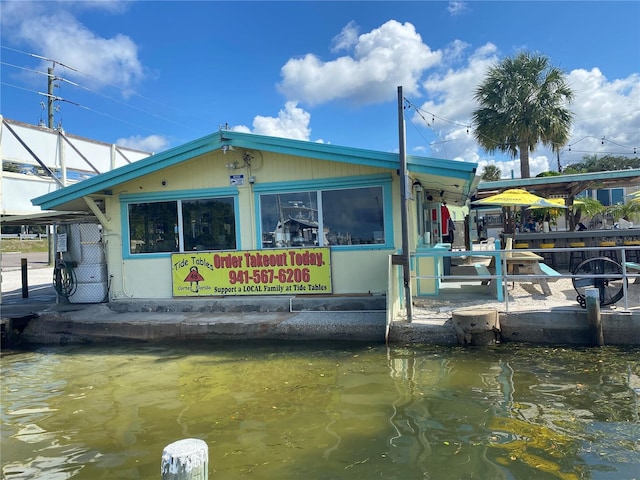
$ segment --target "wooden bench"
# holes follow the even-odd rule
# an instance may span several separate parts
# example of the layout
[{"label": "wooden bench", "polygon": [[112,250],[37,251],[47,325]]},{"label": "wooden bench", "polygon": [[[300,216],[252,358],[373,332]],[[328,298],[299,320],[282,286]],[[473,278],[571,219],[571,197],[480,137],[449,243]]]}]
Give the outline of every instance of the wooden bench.
[{"label": "wooden bench", "polygon": [[[481,284],[489,286],[492,280],[491,277],[492,273],[490,269],[485,265],[481,263],[475,263],[474,267],[478,276],[483,278]],[[499,301],[503,301],[503,295],[502,290],[499,282],[496,287],[496,295]]]},{"label": "wooden bench", "polygon": [[[552,293],[549,287],[548,283],[557,281],[561,276],[561,274],[548,265],[533,258],[523,257],[518,261],[514,258],[510,258],[513,262],[512,267],[512,271],[508,274],[511,275],[511,281],[515,284],[516,282],[531,283],[535,285],[539,285],[542,291],[545,296],[550,296]],[[536,275],[536,279],[527,278],[526,275]],[[523,277],[518,278],[519,274]]]},{"label": "wooden bench", "polygon": [[[548,265],[544,263],[539,263],[540,270],[546,275],[550,277],[552,277],[547,280],[550,281],[557,281],[560,276],[561,278],[561,274]],[[640,269],[640,264],[639,267]]]},{"label": "wooden bench", "polygon": [[[633,272],[636,273],[640,272],[640,265],[639,263],[631,262],[625,262],[625,269]],[[640,277],[635,277],[634,284],[639,284],[640,282]]]},{"label": "wooden bench", "polygon": [[475,266],[474,267],[478,276],[483,277],[490,277],[491,273],[486,265],[478,263],[477,263],[473,265]]}]

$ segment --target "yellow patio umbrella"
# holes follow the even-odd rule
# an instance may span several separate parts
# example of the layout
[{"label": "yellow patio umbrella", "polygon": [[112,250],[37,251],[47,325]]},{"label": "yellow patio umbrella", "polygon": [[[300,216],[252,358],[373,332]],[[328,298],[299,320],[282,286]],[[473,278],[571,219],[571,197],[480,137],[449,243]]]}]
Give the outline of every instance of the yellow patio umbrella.
[{"label": "yellow patio umbrella", "polygon": [[565,207],[544,198],[531,193],[523,189],[509,189],[500,193],[472,202],[473,205],[480,206],[487,205],[485,206],[493,205],[507,207],[515,206],[546,208],[561,208]]},{"label": "yellow patio umbrella", "polygon": [[[545,199],[552,203],[554,203],[554,205],[555,206],[551,207],[534,206],[528,207],[532,209],[537,208],[568,208],[565,204],[565,199],[563,198],[553,198],[549,199]],[[578,199],[574,199],[573,204],[574,205],[583,205],[584,203],[583,201]]]}]

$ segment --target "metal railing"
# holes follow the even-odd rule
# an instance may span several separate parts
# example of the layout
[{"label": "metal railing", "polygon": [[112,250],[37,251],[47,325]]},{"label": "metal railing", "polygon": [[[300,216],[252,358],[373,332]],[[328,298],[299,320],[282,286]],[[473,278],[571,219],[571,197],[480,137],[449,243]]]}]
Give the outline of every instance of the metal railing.
[{"label": "metal railing", "polygon": [[8,239],[29,240],[33,240],[48,239],[48,233],[43,233],[41,234],[0,234],[0,239]]},{"label": "metal railing", "polygon": [[[629,246],[623,245],[607,247],[559,248],[535,248],[503,250],[496,240],[496,250],[451,251],[444,249],[429,250],[428,252],[418,252],[411,254],[411,264],[412,280],[431,280],[440,284],[444,280],[464,282],[485,281],[492,283],[496,289],[496,301],[505,302],[506,310],[509,311],[509,297],[507,289],[509,284],[515,282],[527,282],[531,283],[537,279],[551,279],[555,280],[563,278],[576,279],[605,279],[609,281],[622,280],[621,285],[623,295],[621,299],[627,311],[629,307],[628,291],[629,279],[640,284],[640,264],[628,261],[628,251],[635,250],[640,250],[640,246]],[[617,255],[620,271],[601,274],[593,273],[575,273],[568,270],[568,265],[560,262],[561,269],[552,269],[558,274],[510,274],[507,267],[507,256],[516,252],[531,252],[541,256],[545,253],[568,257],[572,251],[583,251],[587,260],[597,258],[604,252],[615,251]],[[477,257],[479,262],[485,263],[488,258],[494,258],[495,270],[488,275],[479,275],[474,271],[467,275],[445,275],[443,264],[459,257],[472,257],[471,261],[467,260],[467,266],[474,266],[473,258]],[[416,274],[417,261],[424,258],[432,259],[435,269],[432,275]],[[436,290],[430,298],[437,298],[438,288]],[[544,259],[539,262],[544,264]]]}]

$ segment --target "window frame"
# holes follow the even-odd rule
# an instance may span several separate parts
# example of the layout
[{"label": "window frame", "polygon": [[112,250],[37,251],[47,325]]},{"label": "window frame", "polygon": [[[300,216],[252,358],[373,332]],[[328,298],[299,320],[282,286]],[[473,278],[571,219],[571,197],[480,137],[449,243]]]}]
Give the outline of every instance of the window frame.
[{"label": "window frame", "polygon": [[[229,188],[173,191],[169,192],[153,192],[141,194],[120,194],[121,227],[122,237],[122,259],[129,259],[160,258],[170,257],[173,253],[189,253],[184,251],[184,247],[182,219],[182,201],[224,198],[232,198],[234,204],[233,208],[235,220],[235,228],[236,246],[241,245],[239,205],[239,191],[235,186]],[[131,253],[131,237],[129,217],[129,205],[139,203],[171,202],[175,201],[177,205],[177,218],[179,230],[179,248],[178,252]]]},{"label": "window frame", "polygon": [[[270,250],[272,247],[263,247],[262,212],[261,214],[260,195],[266,195],[285,194],[311,191],[320,193],[320,199],[322,204],[322,195],[324,191],[353,189],[371,187],[381,187],[383,199],[382,204],[384,236],[384,243],[346,245],[323,245],[332,249],[347,250],[377,250],[394,248],[393,222],[392,177],[387,174],[322,179],[302,181],[280,182],[273,182],[254,185],[254,209],[256,213],[255,225],[256,229],[256,236],[255,241],[258,249]],[[321,203],[318,207],[318,214],[322,216],[322,206]],[[289,248],[301,248],[299,247],[285,247]]]}]

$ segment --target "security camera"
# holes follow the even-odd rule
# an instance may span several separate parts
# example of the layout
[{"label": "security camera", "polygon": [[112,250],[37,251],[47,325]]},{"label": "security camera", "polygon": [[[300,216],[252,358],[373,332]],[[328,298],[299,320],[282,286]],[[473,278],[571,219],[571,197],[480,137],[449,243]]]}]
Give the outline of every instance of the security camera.
[{"label": "security camera", "polygon": [[167,186],[168,182],[166,180],[162,180],[161,183],[161,185],[164,186],[162,187]]}]

